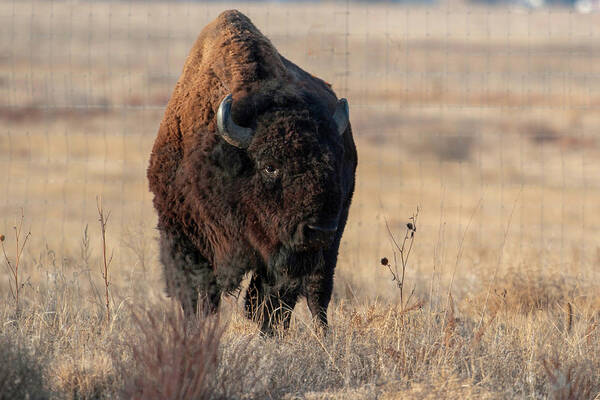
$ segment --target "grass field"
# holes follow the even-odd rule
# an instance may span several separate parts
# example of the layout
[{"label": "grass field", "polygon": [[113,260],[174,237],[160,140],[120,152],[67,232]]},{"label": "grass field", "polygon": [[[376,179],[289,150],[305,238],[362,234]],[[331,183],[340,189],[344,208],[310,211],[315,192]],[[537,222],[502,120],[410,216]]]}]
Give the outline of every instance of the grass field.
[{"label": "grass field", "polygon": [[[263,339],[256,325],[244,319],[240,306],[243,296],[225,298],[218,318],[184,324],[164,292],[158,256],[156,220],[145,176],[148,157],[165,105],[195,36],[226,7],[222,3],[100,2],[26,1],[0,1],[0,226],[6,258],[0,253],[0,361],[0,399],[25,398],[285,398],[289,399],[600,398],[600,160],[600,15],[579,15],[566,8],[530,10],[449,2],[433,6],[345,3],[306,4],[244,3],[226,6],[244,11],[286,57],[332,84],[338,95],[348,97],[359,156],[357,188],[340,254],[330,315],[331,331],[326,337],[315,336],[305,302],[297,305],[290,333]],[[385,221],[398,241],[418,206],[418,226],[406,273],[403,297],[380,258],[394,259],[394,249]],[[99,196],[110,216],[106,226],[110,319],[106,315],[103,251],[97,205]],[[14,275],[18,251],[13,226],[20,225],[22,209],[24,220],[19,245],[19,306],[17,310]]]}]

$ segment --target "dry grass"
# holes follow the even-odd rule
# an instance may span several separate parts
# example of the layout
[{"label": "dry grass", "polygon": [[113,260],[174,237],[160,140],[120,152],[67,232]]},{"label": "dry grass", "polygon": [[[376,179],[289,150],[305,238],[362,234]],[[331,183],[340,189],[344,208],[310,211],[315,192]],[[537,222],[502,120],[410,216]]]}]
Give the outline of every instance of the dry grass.
[{"label": "dry grass", "polygon": [[20,343],[14,341],[12,338],[2,337],[0,340],[0,355],[3,365],[0,369],[0,399],[4,400],[15,399],[41,399],[48,398],[50,394],[46,387],[43,377],[43,372],[46,360],[44,354],[33,352],[26,348]]},{"label": "dry grass", "polygon": [[[150,312],[143,319],[134,315],[133,320],[138,331],[137,340],[124,342],[132,357],[132,361],[128,363],[119,360],[119,371],[125,382],[123,397],[133,399],[210,399],[216,391],[217,381],[215,375],[218,364],[218,355],[220,340],[223,333],[217,319],[210,319],[188,322],[184,321],[182,310],[167,314],[162,322]],[[118,361],[121,352],[117,352],[115,357]],[[199,322],[195,326],[192,322]]]},{"label": "dry grass", "polygon": [[[257,326],[243,317],[239,298],[227,297],[217,319],[184,323],[164,294],[156,241],[155,218],[145,177],[148,155],[166,102],[195,36],[223,7],[218,3],[0,1],[0,198],[0,229],[8,260],[14,267],[17,245],[12,228],[24,209],[24,231],[32,231],[19,259],[17,282],[10,269],[0,277],[0,359],[11,361],[0,364],[0,398],[247,398],[365,399],[504,398],[597,398],[600,391],[600,217],[596,209],[600,201],[600,150],[597,133],[600,92],[600,14],[580,16],[560,7],[537,11],[454,3],[428,7],[349,3],[305,4],[238,4],[287,56],[333,84],[339,94],[349,98],[360,160],[356,194],[340,253],[330,317],[332,328],[326,338],[315,336],[305,303],[297,305],[289,334],[270,338],[260,337]],[[389,232],[401,239],[415,207],[419,207],[418,227],[408,261],[389,241]],[[111,211],[109,226],[97,223],[96,196],[102,196],[105,209]],[[387,256],[397,280],[379,262]],[[16,299],[14,288],[19,288],[19,313],[15,312]]]}]

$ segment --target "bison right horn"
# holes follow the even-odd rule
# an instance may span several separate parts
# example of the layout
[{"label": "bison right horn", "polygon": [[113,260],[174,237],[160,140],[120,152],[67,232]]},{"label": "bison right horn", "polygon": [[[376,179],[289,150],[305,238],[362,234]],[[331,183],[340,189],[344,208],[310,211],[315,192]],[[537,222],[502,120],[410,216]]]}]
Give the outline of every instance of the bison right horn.
[{"label": "bison right horn", "polygon": [[253,136],[253,130],[250,128],[242,127],[238,125],[232,120],[231,113],[231,108],[233,99],[231,94],[228,94],[221,102],[217,114],[217,123],[218,131],[225,141],[236,147],[245,149],[249,146]]},{"label": "bison right horn", "polygon": [[336,125],[338,133],[341,137],[346,130],[349,122],[349,108],[347,100],[343,98],[337,101],[336,109],[333,116],[333,119]]}]

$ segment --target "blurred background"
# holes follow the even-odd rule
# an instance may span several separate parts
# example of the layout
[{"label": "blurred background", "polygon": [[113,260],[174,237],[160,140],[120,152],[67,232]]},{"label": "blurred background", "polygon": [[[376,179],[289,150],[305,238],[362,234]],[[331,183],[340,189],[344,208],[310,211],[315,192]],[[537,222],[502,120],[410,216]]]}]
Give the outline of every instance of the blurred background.
[{"label": "blurred background", "polygon": [[[165,107],[188,52],[201,29],[225,9],[237,8],[248,15],[281,53],[306,70],[330,82],[338,95],[349,99],[353,129],[359,153],[357,188],[338,263],[335,299],[377,298],[395,300],[399,294],[379,259],[394,256],[387,224],[400,241],[410,217],[419,209],[416,237],[406,281],[419,297],[439,301],[449,289],[461,301],[489,286],[507,291],[523,282],[576,291],[589,286],[600,277],[600,148],[600,14],[597,0],[557,1],[532,0],[467,2],[459,1],[324,2],[314,1],[229,2],[179,1],[12,1],[0,1],[0,232],[13,239],[12,228],[24,210],[26,228],[32,235],[24,253],[30,261],[23,273],[30,283],[53,277],[36,269],[37,261],[51,254],[66,273],[77,273],[86,235],[90,243],[92,262],[101,256],[96,199],[100,196],[111,214],[107,229],[108,246],[114,253],[112,282],[113,297],[162,295],[155,214],[145,175],[149,154]],[[8,286],[8,276],[1,277],[0,285]],[[101,277],[94,263],[94,280]]]}]

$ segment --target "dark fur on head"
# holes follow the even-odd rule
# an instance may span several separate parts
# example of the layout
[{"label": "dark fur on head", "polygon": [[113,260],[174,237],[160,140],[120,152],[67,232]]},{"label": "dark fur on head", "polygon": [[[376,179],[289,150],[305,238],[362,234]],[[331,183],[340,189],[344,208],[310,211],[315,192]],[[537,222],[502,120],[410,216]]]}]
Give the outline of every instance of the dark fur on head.
[{"label": "dark fur on head", "polygon": [[[167,108],[151,154],[148,177],[159,219],[158,227],[161,234],[161,259],[164,265],[168,292],[180,299],[188,314],[195,310],[199,291],[210,310],[217,309],[220,291],[230,292],[238,288],[244,274],[253,270],[246,305],[249,316],[263,315],[263,330],[271,330],[273,318],[289,322],[289,313],[282,313],[282,306],[292,309],[299,295],[306,295],[312,314],[326,325],[326,310],[330,299],[338,248],[346,221],[353,191],[357,158],[350,125],[340,137],[332,118],[338,100],[329,85],[307,73],[280,55],[271,44],[244,15],[236,11],[226,11],[203,30],[191,51]],[[216,115],[220,102],[229,93],[233,94],[232,117],[236,124],[253,129],[254,135],[248,147],[243,149],[229,144],[216,132]],[[312,230],[311,226],[337,226],[331,235]]]}]

